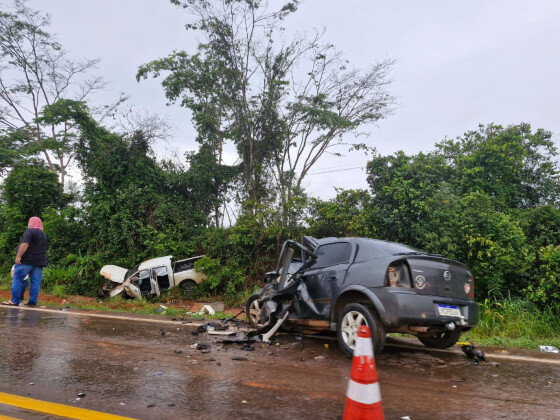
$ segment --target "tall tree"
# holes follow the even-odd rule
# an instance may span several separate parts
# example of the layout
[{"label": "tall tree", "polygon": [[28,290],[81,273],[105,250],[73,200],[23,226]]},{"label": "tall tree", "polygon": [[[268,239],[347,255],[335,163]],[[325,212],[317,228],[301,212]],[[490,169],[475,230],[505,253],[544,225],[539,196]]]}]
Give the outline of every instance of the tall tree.
[{"label": "tall tree", "polygon": [[478,191],[484,192],[493,198],[494,206],[499,210],[531,208],[536,206],[557,203],[560,196],[560,182],[557,160],[558,153],[551,139],[551,132],[541,129],[532,132],[530,124],[525,123],[504,127],[493,124],[479,126],[478,130],[469,131],[456,140],[446,140],[436,145],[438,154],[442,156],[453,170],[455,185],[463,194]]},{"label": "tall tree", "polygon": [[72,60],[53,35],[48,32],[50,21],[49,16],[29,8],[24,0],[15,0],[12,11],[0,10],[0,134],[3,134],[3,150],[9,150],[13,142],[20,142],[19,148],[28,155],[41,154],[52,171],[60,174],[60,184],[64,185],[67,169],[75,156],[76,132],[67,124],[56,125],[52,124],[42,125],[38,120],[44,106],[52,104],[60,99],[65,98],[81,101],[103,86],[102,78],[89,76],[90,71],[96,67],[98,60]]},{"label": "tall tree", "polygon": [[342,55],[331,45],[321,45],[321,34],[285,40],[281,22],[297,9],[298,1],[290,1],[278,10],[270,11],[268,1],[224,0],[170,0],[190,13],[191,19],[186,29],[200,31],[202,38],[195,53],[181,51],[139,67],[137,79],[166,74],[162,83],[168,99],[190,109],[199,132],[199,141],[213,144],[216,155],[220,156],[224,142],[231,141],[236,145],[243,169],[244,194],[242,198],[258,206],[271,200],[279,200],[287,219],[289,204],[295,194],[301,194],[302,180],[319,159],[341,141],[343,135],[386,116],[391,109],[392,97],[387,93],[388,75],[392,60],[383,60],[365,70],[352,69]]}]

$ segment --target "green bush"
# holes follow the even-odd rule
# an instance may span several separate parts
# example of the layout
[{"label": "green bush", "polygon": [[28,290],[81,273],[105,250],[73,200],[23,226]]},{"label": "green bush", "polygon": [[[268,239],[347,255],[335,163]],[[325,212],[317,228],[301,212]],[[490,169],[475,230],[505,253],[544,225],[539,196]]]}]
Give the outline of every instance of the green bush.
[{"label": "green bush", "polygon": [[[74,294],[90,296],[95,296],[100,288],[104,284],[104,279],[98,274],[101,267],[101,263],[96,255],[83,257],[70,254],[56,266],[50,266],[44,269],[42,283],[42,287],[46,292],[56,294],[55,290],[63,290],[65,294]],[[63,289],[59,288],[63,285]]]},{"label": "green bush", "polygon": [[539,263],[538,267],[533,276],[533,283],[527,287],[528,297],[534,301],[544,305],[560,307],[560,246],[549,245],[539,249],[537,253],[537,258]]},{"label": "green bush", "polygon": [[220,260],[204,257],[195,263],[195,270],[203,273],[207,276],[207,280],[200,285],[199,289],[200,293],[204,295],[215,296],[220,295],[226,304],[238,304],[242,302],[246,296],[246,283],[243,271],[239,266],[236,261],[230,258],[223,263]]},{"label": "green bush", "polygon": [[68,291],[68,287],[65,285],[55,285],[52,290],[52,294],[60,298],[65,298],[68,294],[67,289]]}]

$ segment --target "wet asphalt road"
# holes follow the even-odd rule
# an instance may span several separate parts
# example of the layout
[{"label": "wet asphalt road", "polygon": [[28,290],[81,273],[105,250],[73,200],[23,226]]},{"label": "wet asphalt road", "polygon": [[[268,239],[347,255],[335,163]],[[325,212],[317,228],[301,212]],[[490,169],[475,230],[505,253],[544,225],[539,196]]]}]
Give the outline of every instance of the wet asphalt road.
[{"label": "wet asphalt road", "polygon": [[[164,418],[175,419],[193,418],[204,419],[337,419],[342,415],[351,363],[333,339],[304,337],[299,341],[294,334],[281,334],[274,345],[253,344],[254,351],[244,350],[240,344],[222,344],[223,337],[204,334],[193,335],[198,326],[176,320],[163,322],[160,317],[146,321],[136,317],[119,315],[120,319],[103,318],[61,311],[21,308],[0,308],[0,392],[140,419]],[[527,354],[552,361],[548,363],[504,359],[488,352],[489,362],[477,366],[458,353],[426,351],[422,346],[402,347],[390,346],[376,358],[386,419],[398,419],[406,415],[413,419],[560,419],[560,362],[560,355]],[[0,413],[18,418],[59,418],[0,404]],[[197,343],[210,347],[204,350],[190,348]]]}]

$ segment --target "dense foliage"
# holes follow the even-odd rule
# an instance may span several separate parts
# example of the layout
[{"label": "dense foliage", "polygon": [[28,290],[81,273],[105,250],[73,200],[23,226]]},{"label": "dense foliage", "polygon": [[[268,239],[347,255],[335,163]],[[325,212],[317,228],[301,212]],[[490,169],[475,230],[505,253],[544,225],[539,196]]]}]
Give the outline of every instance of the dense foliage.
[{"label": "dense foliage", "polygon": [[[390,110],[385,78],[390,62],[382,62],[365,72],[342,69],[340,55],[329,56],[331,49],[312,40],[296,40],[276,49],[274,31],[296,9],[297,1],[272,14],[262,14],[267,2],[224,1],[225,12],[233,8],[243,16],[254,16],[259,30],[270,29],[260,38],[233,39],[232,25],[243,27],[243,21],[226,22],[218,9],[196,7],[218,3],[199,0],[173,1],[195,15],[196,21],[188,27],[201,29],[205,39],[194,53],[180,52],[141,66],[137,78],[167,74],[162,83],[168,98],[190,109],[200,147],[180,161],[159,161],[152,150],[152,137],[142,129],[124,135],[106,128],[93,115],[86,101],[65,98],[62,91],[37,103],[35,115],[20,123],[0,107],[0,169],[4,174],[0,198],[0,262],[3,273],[8,273],[28,217],[41,215],[49,241],[49,267],[45,272],[44,287],[58,294],[77,293],[94,295],[103,281],[98,272],[104,263],[130,267],[145,259],[171,254],[179,258],[205,254],[196,266],[209,276],[200,292],[204,295],[219,295],[229,302],[241,302],[259,283],[265,272],[274,266],[278,250],[284,240],[302,235],[375,237],[397,241],[464,262],[469,266],[476,280],[476,299],[485,302],[520,297],[547,311],[560,308],[560,189],[557,155],[549,132],[522,124],[505,127],[491,124],[435,144],[432,151],[408,156],[403,150],[388,156],[374,155],[368,165],[369,190],[339,190],[335,199],[323,200],[306,196],[301,181],[311,166],[345,133],[383,117]],[[17,0],[15,13],[2,13],[3,31],[16,26],[20,34],[39,29],[43,48],[59,48],[44,27],[49,23]],[[66,193],[61,179],[66,167],[46,160],[45,153],[58,152],[76,161],[83,178],[81,189]],[[292,87],[289,75],[296,63],[310,65],[309,80]],[[238,165],[224,165],[222,153],[225,141],[232,141],[240,155]],[[227,200],[236,202],[241,212],[224,225]],[[17,89],[18,95],[33,101],[34,89]],[[6,43],[1,61],[14,60]],[[378,93],[369,95],[351,88],[358,85]],[[297,91],[298,86],[314,86],[314,90]],[[339,108],[343,101],[351,108]]]},{"label": "dense foliage", "polygon": [[[479,300],[500,298],[506,296],[527,296],[542,305],[558,305],[560,292],[558,279],[559,215],[558,201],[560,184],[558,180],[557,153],[550,139],[551,134],[543,130],[532,131],[528,123],[505,127],[491,124],[469,132],[456,140],[447,140],[436,144],[433,152],[409,156],[400,151],[390,156],[376,156],[368,163],[368,179],[371,191],[341,191],[335,199],[324,202],[314,200],[310,207],[310,231],[320,236],[333,235],[341,236],[373,233],[374,236],[404,243],[466,263],[472,270],[477,286],[476,296]],[[349,198],[355,200],[348,209]]]}]

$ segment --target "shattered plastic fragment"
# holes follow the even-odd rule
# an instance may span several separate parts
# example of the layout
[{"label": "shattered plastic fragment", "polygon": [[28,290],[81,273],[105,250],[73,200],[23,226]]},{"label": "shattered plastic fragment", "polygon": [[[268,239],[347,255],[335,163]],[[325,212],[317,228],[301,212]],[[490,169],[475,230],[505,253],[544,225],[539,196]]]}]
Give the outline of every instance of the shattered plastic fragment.
[{"label": "shattered plastic fragment", "polygon": [[540,351],[542,352],[559,353],[559,349],[553,346],[548,346],[542,345],[538,347],[540,347]]},{"label": "shattered plastic fragment", "polygon": [[213,307],[209,305],[203,305],[199,313],[202,314],[209,313],[207,314],[214,315],[215,313],[215,311]]}]

